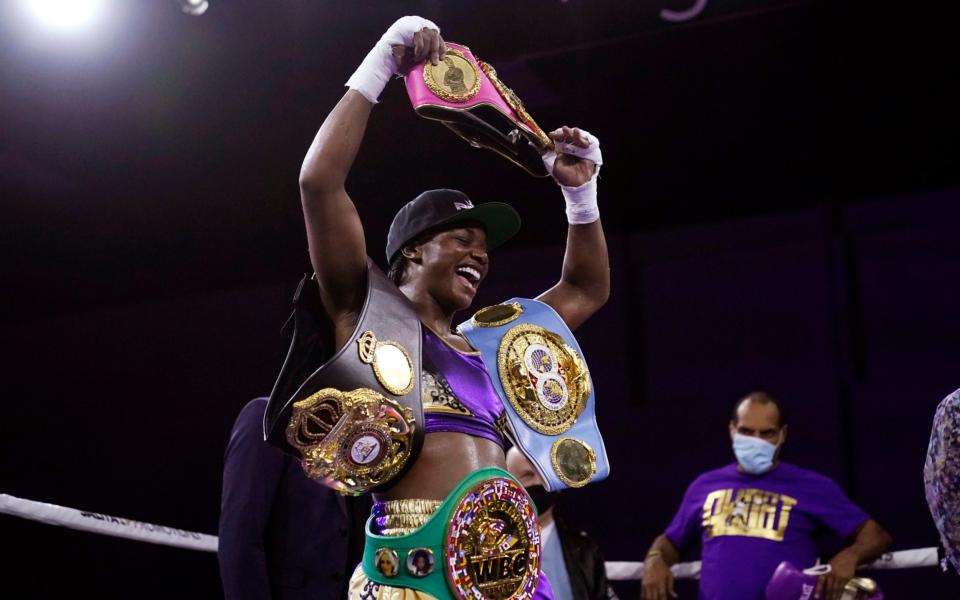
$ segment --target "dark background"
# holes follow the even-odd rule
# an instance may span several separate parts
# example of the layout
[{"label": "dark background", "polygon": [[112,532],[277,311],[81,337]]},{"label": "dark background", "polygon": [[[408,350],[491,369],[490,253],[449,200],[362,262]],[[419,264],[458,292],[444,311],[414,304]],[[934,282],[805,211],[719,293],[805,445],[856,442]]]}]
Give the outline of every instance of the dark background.
[{"label": "dark background", "polygon": [[[960,385],[960,329],[956,317],[960,263],[960,157],[954,36],[948,15],[934,5],[875,6],[833,2],[711,1],[696,20],[672,25],[659,18],[660,8],[684,9],[693,2],[557,1],[471,2],[217,2],[199,19],[181,14],[175,1],[115,2],[108,23],[88,40],[57,38],[33,29],[17,2],[5,2],[0,13],[0,264],[4,281],[0,319],[6,403],[0,422],[0,493],[204,532],[216,532],[223,448],[233,419],[247,399],[268,392],[287,346],[279,333],[298,276],[309,269],[296,181],[302,154],[354,68],[384,29],[401,14],[422,14],[494,65],[545,128],[581,124],[604,141],[601,205],[614,271],[613,300],[578,333],[597,383],[601,424],[613,468],[610,479],[563,499],[568,517],[590,530],[611,560],[638,560],[667,522],[693,476],[732,459],[724,425],[733,400],[750,389],[766,388],[792,407],[793,421],[785,458],[833,477],[892,533],[897,550],[934,545],[937,540],[923,497],[921,471],[933,410],[941,398]],[[535,180],[492,154],[471,149],[440,126],[415,117],[399,83],[384,92],[348,187],[365,222],[371,256],[380,261],[387,226],[397,207],[426,187],[465,189],[476,201],[503,200],[514,204],[526,222],[522,233],[497,254],[477,306],[514,295],[535,295],[558,278],[565,229],[561,198],[551,181]],[[215,556],[72,531],[1,516],[4,596],[215,597],[220,594]],[[891,598],[958,598],[957,582],[930,569],[876,574]],[[617,584],[621,597],[636,597],[637,585]],[[685,582],[680,597],[694,597],[693,584]]]}]

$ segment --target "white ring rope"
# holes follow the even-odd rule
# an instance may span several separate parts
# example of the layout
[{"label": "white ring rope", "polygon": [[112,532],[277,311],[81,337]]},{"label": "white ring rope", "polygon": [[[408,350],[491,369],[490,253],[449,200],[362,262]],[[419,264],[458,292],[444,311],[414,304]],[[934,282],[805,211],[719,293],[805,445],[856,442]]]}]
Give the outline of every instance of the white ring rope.
[{"label": "white ring rope", "polygon": [[[859,567],[860,569],[881,570],[903,569],[925,567],[939,567],[938,549],[934,547],[899,551],[885,554],[876,561]],[[606,561],[606,568],[608,579],[613,580],[637,580],[642,579],[644,562],[634,562]],[[701,567],[700,561],[684,563],[679,563],[672,566],[671,570],[677,579],[695,579],[699,578]]]},{"label": "white ring rope", "polygon": [[[0,512],[39,522],[118,537],[171,546],[210,552],[217,552],[218,540],[216,536],[127,519],[19,498],[5,494],[0,494]],[[872,563],[862,566],[861,569],[880,570],[901,569],[939,566],[938,551],[936,547],[890,552]],[[606,561],[607,579],[617,581],[642,579],[644,562]],[[699,579],[701,565],[699,561],[675,564],[671,569],[677,579]]]},{"label": "white ring rope", "polygon": [[5,494],[0,494],[0,512],[48,524],[64,526],[69,528],[170,546],[213,552],[217,552],[218,538],[215,536],[92,512],[18,498]]}]

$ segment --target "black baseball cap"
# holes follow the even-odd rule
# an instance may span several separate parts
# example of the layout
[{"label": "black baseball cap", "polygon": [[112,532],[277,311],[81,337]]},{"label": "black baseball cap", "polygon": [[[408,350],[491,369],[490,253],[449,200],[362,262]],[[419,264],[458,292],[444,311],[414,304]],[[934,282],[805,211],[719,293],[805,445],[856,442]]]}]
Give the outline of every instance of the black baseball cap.
[{"label": "black baseball cap", "polygon": [[467,195],[460,191],[449,189],[427,190],[402,207],[395,216],[389,230],[387,238],[386,255],[389,264],[406,244],[420,235],[431,230],[449,229],[465,222],[476,222],[482,225],[486,231],[488,250],[492,250],[506,241],[518,232],[521,224],[519,215],[510,205],[500,202],[492,202],[474,205]]}]

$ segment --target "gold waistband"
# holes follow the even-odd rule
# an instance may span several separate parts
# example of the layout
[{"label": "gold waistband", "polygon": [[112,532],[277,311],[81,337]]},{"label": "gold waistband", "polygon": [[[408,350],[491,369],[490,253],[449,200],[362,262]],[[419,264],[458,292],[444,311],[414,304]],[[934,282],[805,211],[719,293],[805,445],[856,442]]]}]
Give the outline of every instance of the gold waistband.
[{"label": "gold waistband", "polygon": [[428,519],[433,515],[443,502],[439,500],[413,499],[403,499],[399,500],[390,500],[383,502],[385,516],[381,517],[382,529],[382,536],[399,536],[411,533],[425,524]]}]

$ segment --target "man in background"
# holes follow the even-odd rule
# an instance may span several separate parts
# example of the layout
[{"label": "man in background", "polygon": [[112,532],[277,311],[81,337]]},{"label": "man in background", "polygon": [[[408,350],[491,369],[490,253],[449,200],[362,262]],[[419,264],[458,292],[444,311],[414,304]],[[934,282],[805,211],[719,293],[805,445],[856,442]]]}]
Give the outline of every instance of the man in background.
[{"label": "man in background", "polygon": [[219,535],[218,559],[226,600],[281,599],[340,600],[346,596],[348,577],[362,557],[363,525],[370,508],[368,498],[347,498],[305,476],[297,460],[263,441],[262,421],[268,399],[258,398],[247,404],[241,411],[233,427],[225,455]]},{"label": "man in background", "polygon": [[605,562],[597,544],[583,531],[577,532],[571,529],[555,514],[554,507],[560,492],[546,492],[541,478],[532,465],[516,447],[511,447],[506,454],[507,469],[527,490],[537,507],[539,522],[541,526],[542,554],[542,570],[550,581],[555,600],[605,600],[618,598],[606,578]]},{"label": "man in background", "polygon": [[778,460],[787,436],[787,421],[778,401],[765,392],[753,392],[736,403],[729,427],[736,463],[700,475],[689,487],[672,522],[651,546],[645,560],[642,593],[643,600],[663,600],[675,596],[670,566],[678,562],[682,553],[694,546],[699,536],[702,544],[700,598],[704,600],[762,600],[766,586],[779,563],[786,560],[801,569],[813,566],[818,556],[816,542],[822,532],[830,531],[849,543],[830,560],[831,572],[819,578],[814,597],[838,600],[847,581],[853,577],[857,565],[871,561],[882,555],[893,543],[888,533],[849,499],[833,481],[817,473]]}]

